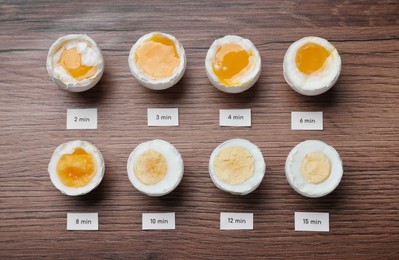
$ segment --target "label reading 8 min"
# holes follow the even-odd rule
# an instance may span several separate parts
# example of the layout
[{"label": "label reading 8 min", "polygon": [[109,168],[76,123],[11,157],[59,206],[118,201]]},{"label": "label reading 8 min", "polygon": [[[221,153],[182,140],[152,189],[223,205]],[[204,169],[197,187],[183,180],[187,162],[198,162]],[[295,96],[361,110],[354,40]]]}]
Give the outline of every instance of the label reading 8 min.
[{"label": "label reading 8 min", "polygon": [[98,213],[67,213],[67,230],[99,230],[98,225],[99,227],[98,220]]}]

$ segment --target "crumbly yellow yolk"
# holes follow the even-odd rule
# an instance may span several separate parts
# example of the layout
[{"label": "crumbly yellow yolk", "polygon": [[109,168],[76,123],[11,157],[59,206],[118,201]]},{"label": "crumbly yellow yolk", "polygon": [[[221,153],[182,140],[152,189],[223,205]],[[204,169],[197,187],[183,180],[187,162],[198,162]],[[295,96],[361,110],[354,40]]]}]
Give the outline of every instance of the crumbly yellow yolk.
[{"label": "crumbly yellow yolk", "polygon": [[68,49],[65,49],[62,53],[60,58],[59,63],[71,76],[77,80],[81,80],[90,78],[91,77],[96,74],[97,70],[97,66],[86,66],[82,64],[82,56],[77,50],[77,48],[72,48]]},{"label": "crumbly yellow yolk", "polygon": [[297,51],[296,56],[296,65],[299,70],[304,73],[309,75],[315,72],[321,68],[324,64],[330,54],[324,47],[316,43],[309,42],[300,47]]},{"label": "crumbly yellow yolk", "polygon": [[307,182],[314,184],[318,184],[323,182],[329,177],[331,169],[331,164],[329,159],[324,153],[320,152],[313,153],[307,153],[301,162],[301,173]]},{"label": "crumbly yellow yolk", "polygon": [[139,180],[143,183],[147,185],[153,185],[157,183],[162,180],[165,176],[167,172],[167,162],[162,154],[154,150],[149,150],[140,154],[136,159],[134,163],[134,173]]},{"label": "crumbly yellow yolk", "polygon": [[58,162],[56,166],[56,170],[61,181],[65,185],[73,188],[77,188],[85,186],[90,183],[95,175],[96,171],[96,164],[93,156],[81,148],[76,148],[72,154],[66,154],[62,155]]},{"label": "crumbly yellow yolk", "polygon": [[216,156],[214,160],[213,165],[216,176],[226,184],[235,185],[241,184],[253,176],[254,172],[254,159],[251,153],[245,148],[236,146],[237,147],[228,147],[221,150]]},{"label": "crumbly yellow yolk", "polygon": [[160,35],[154,35],[137,48],[135,55],[136,62],[143,72],[149,76],[154,79],[163,79],[172,76],[175,70],[180,64],[180,57],[178,53],[174,42],[170,39],[164,36]]},{"label": "crumbly yellow yolk", "polygon": [[213,70],[220,82],[226,86],[236,86],[240,85],[240,81],[243,76],[250,70],[252,66],[251,62],[251,58],[253,54],[248,52],[238,44],[228,43],[230,44],[225,44],[219,47],[212,61]]}]

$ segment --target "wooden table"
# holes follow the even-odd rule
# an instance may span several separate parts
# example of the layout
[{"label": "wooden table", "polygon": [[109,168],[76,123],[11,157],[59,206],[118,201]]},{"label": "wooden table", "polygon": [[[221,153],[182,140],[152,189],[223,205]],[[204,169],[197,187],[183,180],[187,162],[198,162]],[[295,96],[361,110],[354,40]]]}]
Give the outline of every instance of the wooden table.
[{"label": "wooden table", "polygon": [[[39,258],[106,259],[271,258],[372,258],[397,259],[399,254],[399,54],[399,3],[395,1],[363,1],[357,4],[346,1],[136,1],[55,1],[1,1],[0,18],[0,259],[35,259]],[[341,76],[332,90],[320,96],[306,97],[293,92],[285,82],[282,73],[282,63],[285,52],[293,41],[308,35],[324,37],[332,42],[339,51],[343,64]],[[85,93],[69,93],[58,88],[49,78],[45,66],[48,49],[57,38],[70,33],[85,33],[94,38],[102,49],[106,65],[104,76],[96,87]],[[162,31],[175,35],[185,47],[188,61],[185,77],[174,87],[161,93],[141,87],[129,72],[127,58],[132,45],[140,36],[153,31]],[[308,139],[323,140],[336,148],[344,161],[344,178],[335,192],[323,198],[313,199],[302,197],[290,188],[284,175],[284,164],[289,151],[298,143]],[[262,74],[257,84],[250,91],[234,95],[220,92],[209,83],[204,70],[204,57],[213,40],[228,34],[236,34],[250,39],[259,49],[262,59]],[[133,148],[141,142],[158,138],[174,143],[183,156],[185,167],[184,177],[178,188],[169,195],[158,198],[147,197],[133,188],[126,173],[126,161]],[[260,187],[249,195],[241,197],[224,193],[215,187],[208,174],[208,158],[219,143],[234,137],[246,138],[259,146],[267,162],[266,175]],[[51,183],[47,168],[52,152],[59,144],[76,139],[91,141],[100,149],[105,159],[106,173],[100,187],[88,195],[76,198],[61,195]],[[296,211],[330,212],[330,232],[294,232],[294,215]],[[99,125],[97,130],[66,130],[66,112],[67,108],[98,108]],[[324,111],[324,131],[294,131],[289,128],[291,111]],[[254,231],[219,231],[219,212],[254,212]],[[141,231],[142,212],[176,212],[176,229],[171,231]],[[66,216],[67,212],[98,212],[100,217],[100,231],[66,231]],[[178,107],[180,112],[180,127],[148,127],[146,109],[152,107],[161,108]],[[252,127],[219,127],[218,111],[224,108],[252,108]]]}]

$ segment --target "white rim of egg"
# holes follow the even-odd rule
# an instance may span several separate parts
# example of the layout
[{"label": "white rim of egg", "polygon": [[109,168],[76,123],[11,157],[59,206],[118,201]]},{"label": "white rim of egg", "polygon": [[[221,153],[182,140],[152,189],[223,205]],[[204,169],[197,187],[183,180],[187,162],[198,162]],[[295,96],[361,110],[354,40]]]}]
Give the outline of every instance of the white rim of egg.
[{"label": "white rim of egg", "polygon": [[[341,58],[336,48],[329,42],[325,39],[319,37],[309,36],[296,41],[289,47],[284,57],[283,72],[284,77],[288,85],[295,91],[303,95],[309,96],[313,96],[321,94],[331,89],[338,79],[341,71]],[[320,45],[326,49],[330,54],[322,68],[310,75],[305,74],[298,69],[296,65],[296,56],[297,50],[305,44],[311,42],[312,42]]]},{"label": "white rim of egg", "polygon": [[[149,196],[162,196],[167,194],[171,192],[178,186],[181,181],[183,177],[184,169],[184,165],[183,160],[180,154],[176,148],[171,144],[163,140],[156,139],[151,141],[150,141],[139,144],[131,153],[128,159],[127,166],[127,171],[128,177],[131,183],[136,189],[145,194]],[[141,182],[136,176],[134,170],[134,163],[138,157],[144,152],[149,150],[153,150],[160,153],[164,157],[167,164],[167,172],[163,179],[157,183],[153,185],[147,185]]]},{"label": "white rim of egg", "polygon": [[[61,144],[55,150],[51,158],[50,162],[48,166],[48,171],[52,182],[55,187],[64,194],[70,196],[76,196],[83,195],[88,193],[97,187],[101,182],[103,178],[105,170],[105,166],[103,157],[100,151],[91,143],[86,141],[77,140]],[[96,164],[96,171],[95,175],[88,185],[81,187],[75,188],[64,185],[61,181],[56,170],[57,164],[61,156],[65,154],[72,154],[76,148],[81,148],[93,156]]]},{"label": "white rim of egg", "polygon": [[[157,90],[163,90],[169,88],[173,86],[183,77],[186,67],[187,62],[186,57],[185,51],[182,44],[172,35],[160,32],[151,32],[139,38],[135,44],[132,47],[129,54],[128,62],[130,70],[133,76],[138,80],[140,84],[150,89]],[[135,54],[138,47],[139,47],[154,35],[160,35],[165,37],[173,41],[175,45],[178,54],[180,58],[180,63],[171,76],[161,79],[154,79],[146,75],[137,64]]]},{"label": "white rim of egg", "polygon": [[[101,50],[98,46],[94,40],[85,34],[72,34],[61,37],[54,42],[50,48],[47,56],[46,67],[51,79],[60,87],[65,90],[72,92],[82,92],[87,90],[93,87],[98,83],[102,76],[104,71],[104,62]],[[55,65],[59,60],[62,53],[61,49],[69,42],[75,43],[76,40],[76,43],[83,42],[87,42],[91,50],[91,54],[96,58],[92,59],[87,59],[89,63],[93,60],[99,60],[95,65],[97,66],[97,72],[90,78],[81,80],[77,80],[71,76],[60,66]]]},{"label": "white rim of egg", "polygon": [[[342,178],[343,174],[343,163],[337,151],[331,146],[319,140],[307,140],[295,146],[291,151],[286,159],[285,168],[286,177],[291,187],[298,193],[304,196],[313,198],[325,196],[335,190]],[[307,153],[321,152],[329,158],[331,165],[331,169],[330,174],[326,180],[318,184],[313,184],[305,180],[301,173],[301,162]]]},{"label": "white rim of egg", "polygon": [[[244,139],[237,138],[228,140],[217,146],[212,153],[210,157],[209,164],[209,173],[212,180],[215,185],[220,189],[226,192],[230,193],[234,195],[245,195],[250,193],[258,187],[262,181],[265,174],[266,168],[266,163],[261,151],[259,147],[249,141]],[[214,166],[213,166],[215,158],[222,149],[229,147],[236,147],[238,146],[247,149],[253,157],[255,166],[254,169],[254,174],[247,180],[243,183],[235,185],[228,184],[219,179],[214,170]]]},{"label": "white rim of egg", "polygon": [[[229,93],[240,93],[247,90],[253,86],[259,78],[261,71],[261,58],[259,53],[257,49],[253,43],[248,39],[243,38],[239,36],[233,35],[227,35],[214,41],[210,47],[207,53],[205,61],[205,66],[207,75],[212,84],[218,89],[224,92]],[[252,52],[253,54],[252,63],[253,61],[253,69],[247,73],[247,75],[241,79],[240,85],[236,86],[227,86],[221,83],[218,78],[215,74],[213,70],[212,63],[213,58],[220,46],[225,44],[239,44],[242,48],[248,52]]]}]

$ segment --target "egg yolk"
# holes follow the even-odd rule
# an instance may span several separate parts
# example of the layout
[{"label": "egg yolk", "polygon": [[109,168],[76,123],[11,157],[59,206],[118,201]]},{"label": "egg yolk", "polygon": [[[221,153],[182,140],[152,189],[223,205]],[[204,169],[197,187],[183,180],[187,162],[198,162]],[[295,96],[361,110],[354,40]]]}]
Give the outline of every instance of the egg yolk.
[{"label": "egg yolk", "polygon": [[83,149],[81,148],[76,148],[72,154],[66,154],[62,155],[58,162],[56,166],[56,170],[61,181],[65,185],[73,188],[77,188],[85,186],[90,183],[95,175],[96,171],[96,164],[93,156]]},{"label": "egg yolk", "polygon": [[96,74],[97,70],[97,66],[86,66],[82,64],[82,56],[77,50],[77,48],[68,48],[70,49],[65,49],[62,53],[60,58],[59,63],[71,76],[77,80],[81,80],[90,78],[91,77]]},{"label": "egg yolk", "polygon": [[318,184],[323,182],[329,177],[331,169],[331,164],[329,159],[324,153],[320,152],[316,152],[314,153],[309,153],[305,155],[301,162],[301,173],[307,182],[314,184]]},{"label": "egg yolk", "polygon": [[251,153],[246,149],[242,147],[228,147],[221,150],[216,156],[213,163],[214,170],[217,177],[222,181],[227,184],[234,185],[242,184],[251,177],[254,173],[254,159]]},{"label": "egg yolk", "polygon": [[238,44],[229,43],[220,46],[216,52],[212,62],[213,71],[221,83],[228,87],[231,86],[236,86],[240,85],[240,79],[251,69],[252,65],[250,60],[253,54],[248,52]]},{"label": "egg yolk", "polygon": [[167,162],[162,154],[154,150],[149,150],[140,154],[137,158],[134,163],[134,173],[137,178],[143,183],[147,185],[154,185],[160,181],[164,178],[167,172]]},{"label": "egg yolk", "polygon": [[154,79],[163,79],[172,76],[175,70],[180,64],[180,57],[178,53],[174,42],[170,39],[164,36],[160,35],[154,35],[138,47],[135,54],[136,63],[141,69],[144,73]]},{"label": "egg yolk", "polygon": [[299,70],[304,73],[309,75],[315,72],[321,68],[324,64],[330,54],[324,47],[316,43],[309,42],[300,47],[297,51],[296,56],[296,65]]}]

